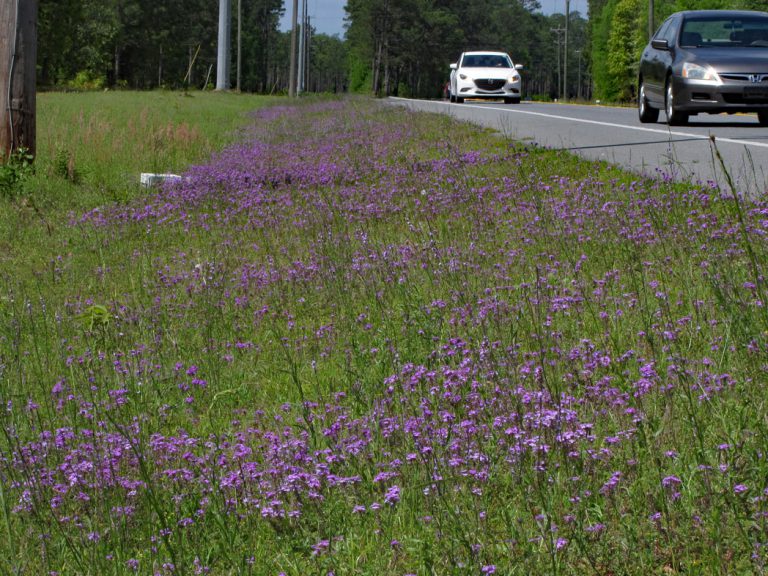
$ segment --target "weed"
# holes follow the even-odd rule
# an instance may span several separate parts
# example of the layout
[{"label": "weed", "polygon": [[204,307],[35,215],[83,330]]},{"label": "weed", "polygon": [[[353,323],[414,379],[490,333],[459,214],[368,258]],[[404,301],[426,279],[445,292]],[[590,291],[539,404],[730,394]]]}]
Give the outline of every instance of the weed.
[{"label": "weed", "polygon": [[79,185],[82,181],[82,172],[75,167],[75,155],[70,151],[63,148],[56,151],[53,166],[55,175],[65,179],[74,185]]},{"label": "weed", "polygon": [[0,164],[0,195],[8,199],[12,199],[22,194],[24,183],[34,174],[33,157],[26,148],[18,148],[13,152],[3,164]]}]

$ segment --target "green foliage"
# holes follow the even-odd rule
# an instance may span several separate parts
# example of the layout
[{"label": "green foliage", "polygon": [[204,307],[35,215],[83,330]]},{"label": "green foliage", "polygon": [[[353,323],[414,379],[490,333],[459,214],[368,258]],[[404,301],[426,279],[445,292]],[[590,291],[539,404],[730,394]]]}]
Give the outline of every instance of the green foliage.
[{"label": "green foliage", "polygon": [[312,52],[310,59],[310,83],[309,90],[316,92],[330,92],[334,93],[346,91],[347,81],[347,55],[346,42],[335,36],[317,35],[312,38],[311,48]]},{"label": "green foliage", "polygon": [[[556,93],[557,65],[559,61],[553,42],[552,28],[562,27],[565,18],[561,15],[545,16],[536,12],[540,7],[539,3],[526,0],[481,0],[470,2],[455,0],[350,0],[346,6],[349,25],[347,36],[348,50],[355,56],[349,60],[350,88],[359,91],[364,85],[363,78],[370,83],[372,91],[379,95],[400,94],[405,90],[410,95],[425,97],[439,97],[450,73],[448,65],[466,50],[496,49],[509,52],[515,61],[525,64],[525,89],[532,93]],[[577,77],[576,52],[584,48],[586,41],[586,21],[576,12],[571,17],[571,30],[569,50],[569,92],[574,94]]]},{"label": "green foliage", "polygon": [[[136,88],[202,86],[217,57],[218,2],[201,0],[40,0],[38,57],[40,85],[86,89],[119,86]],[[284,76],[287,51],[285,37],[278,30],[279,20],[284,9],[282,0],[245,0],[243,4],[243,89],[272,92],[274,79]],[[233,50],[233,63],[237,53]]]},{"label": "green foliage", "polygon": [[674,5],[675,11],[688,10],[715,9],[733,9],[739,7],[734,5],[734,0],[676,0]]},{"label": "green foliage", "polygon": [[97,328],[105,328],[109,326],[112,320],[112,318],[106,306],[102,305],[90,305],[82,313],[76,316],[77,320],[81,322],[84,327],[91,331]]},{"label": "green foliage", "polygon": [[[508,51],[516,62],[524,63],[523,84],[524,96],[539,94],[553,99],[561,94],[559,74],[563,73],[562,44],[558,46],[552,30],[565,27],[563,14],[540,14],[541,3],[533,0],[347,0],[347,27],[345,39],[312,33],[308,91],[388,94],[439,97],[449,74],[448,64],[468,49],[496,49]],[[40,0],[38,63],[40,85],[85,90],[108,88],[211,88],[215,83],[218,18],[218,3],[207,0]],[[595,97],[606,101],[631,100],[634,95],[636,57],[647,39],[647,13],[645,1],[588,0],[590,20],[573,11],[569,25],[567,96],[588,95],[593,85]],[[290,33],[278,30],[285,7],[284,0],[243,0],[241,90],[273,94],[287,91]],[[696,8],[734,8],[765,9],[765,0],[656,0],[655,24],[676,10]],[[233,38],[231,86],[235,87],[236,52]]]},{"label": "green foliage", "polygon": [[76,185],[80,184],[82,181],[82,174],[75,164],[75,156],[71,151],[64,148],[57,150],[53,159],[53,170],[56,175],[63,178]]},{"label": "green foliage", "polygon": [[596,99],[609,101],[615,99],[619,91],[617,84],[613,75],[609,74],[608,69],[605,65],[608,55],[608,42],[614,7],[611,2],[607,2],[599,11],[593,12],[590,20],[591,28],[591,64],[594,87],[594,94]]},{"label": "green foliage", "polygon": [[364,94],[369,94],[371,90],[370,68],[362,58],[351,54],[349,57],[349,91],[353,93]]},{"label": "green foliage", "polygon": [[[276,78],[270,71],[278,67],[282,68],[288,61],[289,51],[288,35],[279,33],[278,29],[280,18],[284,10],[282,0],[253,0],[243,2],[243,12],[242,43],[243,47],[242,70],[242,90],[266,93],[274,91]],[[232,69],[236,71],[236,51],[233,47],[233,64]],[[235,80],[234,74],[232,80],[234,86]],[[211,55],[203,55],[207,59]]]},{"label": "green foliage", "polygon": [[611,100],[629,101],[634,97],[635,80],[637,75],[637,65],[640,55],[645,44],[644,24],[642,16],[642,0],[618,0],[612,16],[607,45],[608,55],[606,63],[608,73],[612,78],[615,91]]},{"label": "green foliage", "polygon": [[643,0],[607,0],[591,18],[591,64],[595,98],[605,101],[628,101],[634,98],[638,61],[643,48],[647,41],[647,13]]},{"label": "green foliage", "polygon": [[27,149],[19,148],[13,152],[3,164],[0,164],[0,195],[7,198],[13,198],[17,196],[22,192],[24,184],[34,173],[34,169],[33,162],[34,158]]},{"label": "green foliage", "polygon": [[79,90],[100,90],[104,88],[106,84],[106,80],[104,76],[100,76],[89,70],[84,70],[77,73],[74,78],[67,83],[68,88]]}]

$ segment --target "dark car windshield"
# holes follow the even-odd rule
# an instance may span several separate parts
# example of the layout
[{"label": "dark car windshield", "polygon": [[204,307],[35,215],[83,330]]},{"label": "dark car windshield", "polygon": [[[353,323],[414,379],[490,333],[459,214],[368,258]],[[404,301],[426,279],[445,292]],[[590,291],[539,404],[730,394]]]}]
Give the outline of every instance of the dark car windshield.
[{"label": "dark car windshield", "polygon": [[477,55],[465,55],[462,62],[462,67],[510,68],[510,64],[507,58],[501,55],[483,54]]},{"label": "dark car windshield", "polygon": [[679,45],[685,47],[768,47],[768,17],[746,17],[742,18],[723,16],[698,16],[685,19],[680,34]]}]

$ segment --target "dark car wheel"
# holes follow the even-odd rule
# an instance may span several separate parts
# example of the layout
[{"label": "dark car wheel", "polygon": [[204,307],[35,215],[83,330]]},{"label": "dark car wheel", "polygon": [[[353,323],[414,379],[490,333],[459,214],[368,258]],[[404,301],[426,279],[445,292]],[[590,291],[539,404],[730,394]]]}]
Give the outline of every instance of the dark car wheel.
[{"label": "dark car wheel", "polygon": [[659,114],[659,110],[651,107],[647,100],[645,93],[644,83],[641,81],[638,94],[638,107],[639,119],[641,123],[654,123],[658,121]]},{"label": "dark car wheel", "polygon": [[452,94],[454,93],[449,93],[449,101],[452,103],[456,102],[456,97]]},{"label": "dark car wheel", "polygon": [[768,110],[760,110],[762,111],[758,111],[758,120],[760,125],[763,126],[768,126]]},{"label": "dark car wheel", "polygon": [[671,76],[667,81],[665,93],[666,94],[665,103],[665,111],[667,118],[667,122],[669,126],[678,125],[683,125],[687,124],[689,118],[688,114],[679,111],[675,108],[673,84]]},{"label": "dark car wheel", "polygon": [[459,97],[457,96],[455,100],[457,104],[458,102],[459,104],[464,103],[464,99],[465,100],[463,97]]},{"label": "dark car wheel", "polygon": [[520,99],[518,98],[511,98],[507,97],[505,98],[504,99],[504,103],[507,104],[518,104],[520,103]]}]

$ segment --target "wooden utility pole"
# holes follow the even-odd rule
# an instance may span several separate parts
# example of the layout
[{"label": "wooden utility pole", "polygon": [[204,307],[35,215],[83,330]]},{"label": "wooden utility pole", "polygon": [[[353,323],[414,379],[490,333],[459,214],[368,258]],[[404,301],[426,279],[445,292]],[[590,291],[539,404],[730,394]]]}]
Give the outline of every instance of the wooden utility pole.
[{"label": "wooden utility pole", "polygon": [[292,21],[291,42],[290,67],[289,72],[290,76],[289,81],[289,97],[297,97],[296,80],[296,61],[297,57],[296,50],[297,30],[298,24],[298,0],[293,0]]},{"label": "wooden utility pole", "polygon": [[564,28],[551,28],[550,31],[556,34],[557,58],[557,98],[559,101],[562,97],[562,93],[561,91],[562,85],[562,78],[561,71],[562,73],[561,60],[561,48],[562,42],[561,35],[564,31]]},{"label": "wooden utility pole", "polygon": [[297,85],[297,94],[300,94],[304,89],[304,72],[305,50],[306,28],[306,4],[307,0],[301,0],[301,23],[299,32],[300,32],[298,40],[299,47],[298,48],[298,62]]},{"label": "wooden utility pole", "polygon": [[230,53],[231,31],[231,0],[219,0],[219,20],[218,41],[217,64],[217,74],[216,91],[228,91],[230,87]]},{"label": "wooden utility pole", "polygon": [[242,60],[242,0],[238,0],[238,18],[237,41],[237,66],[236,89],[237,93],[241,91]]},{"label": "wooden utility pole", "polygon": [[565,18],[564,41],[564,61],[563,66],[564,70],[563,75],[564,76],[563,83],[563,98],[566,103],[569,99],[568,84],[568,55],[569,33],[570,7],[570,0],[565,0]]},{"label": "wooden utility pole", "polygon": [[648,34],[649,42],[653,35],[655,30],[654,23],[655,19],[654,12],[655,12],[654,7],[654,0],[649,0],[648,15]]},{"label": "wooden utility pole", "polygon": [[16,151],[23,148],[28,154],[34,156],[36,151],[36,73],[38,0],[0,0],[0,154],[3,161]]}]

